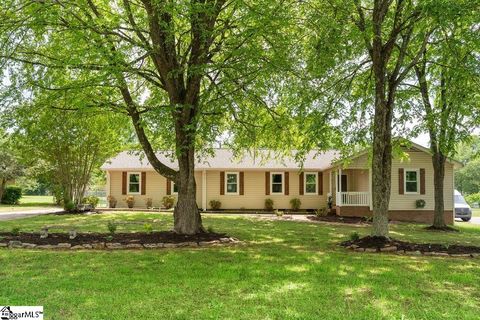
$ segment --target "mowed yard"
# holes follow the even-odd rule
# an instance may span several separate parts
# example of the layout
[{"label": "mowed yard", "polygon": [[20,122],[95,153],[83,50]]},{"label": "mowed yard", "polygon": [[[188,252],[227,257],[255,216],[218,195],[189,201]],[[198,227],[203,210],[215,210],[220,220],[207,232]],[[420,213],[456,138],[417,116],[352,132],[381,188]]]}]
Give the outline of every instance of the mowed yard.
[{"label": "mowed yard", "polygon": [[55,207],[54,199],[53,196],[29,196],[25,195],[20,199],[20,203],[17,205],[12,205],[0,204],[0,213],[4,212],[35,211],[33,210],[46,209]]},{"label": "mowed yard", "polygon": [[[246,242],[247,244],[228,247],[111,251],[49,251],[14,249],[0,249],[0,302],[5,305],[44,305],[45,319],[478,319],[480,312],[480,259],[402,256],[387,254],[371,254],[350,252],[336,245],[355,231],[366,236],[370,231],[368,226],[347,226],[323,223],[319,224],[299,222],[259,220],[254,218],[204,215],[204,225],[218,232],[225,232]],[[166,230],[172,227],[172,215],[148,213],[106,213],[98,216],[50,215],[0,223],[0,231],[9,231],[19,225],[23,231],[37,231],[44,225],[74,225],[84,232],[107,232],[107,221],[142,221],[136,225],[120,225],[117,232],[144,231],[143,222],[150,221],[156,230]],[[480,227],[459,223],[460,233],[439,233],[423,231],[421,225],[399,224],[391,226],[393,237],[416,241],[480,245]]]}]

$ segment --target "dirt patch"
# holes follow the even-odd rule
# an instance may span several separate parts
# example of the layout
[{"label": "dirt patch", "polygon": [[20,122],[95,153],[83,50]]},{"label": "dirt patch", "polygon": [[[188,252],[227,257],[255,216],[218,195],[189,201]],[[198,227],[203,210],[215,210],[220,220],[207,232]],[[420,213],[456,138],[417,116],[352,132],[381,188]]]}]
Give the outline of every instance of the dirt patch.
[{"label": "dirt patch", "polygon": [[333,222],[349,224],[370,224],[371,222],[366,219],[367,218],[361,217],[343,217],[335,215],[323,216],[315,216],[311,215],[313,216],[307,216],[308,219],[314,221],[318,221]]},{"label": "dirt patch", "polygon": [[127,244],[136,243],[141,244],[164,243],[180,243],[191,242],[195,243],[204,242],[209,242],[229,238],[226,234],[218,233],[204,233],[193,235],[180,235],[170,231],[163,231],[161,232],[144,233],[139,232],[133,233],[116,233],[112,235],[107,233],[78,233],[74,239],[71,240],[68,233],[50,233],[47,238],[41,238],[39,233],[21,233],[17,235],[10,233],[0,233],[0,243],[8,243],[11,241],[18,241],[23,243],[27,243],[39,245],[57,245],[60,243],[70,243],[72,246],[79,245],[101,243],[114,243]]},{"label": "dirt patch", "polygon": [[447,254],[480,254],[480,247],[474,246],[451,245],[424,243],[416,243],[378,237],[367,236],[353,241],[346,241],[341,243],[341,246],[357,250],[358,249],[363,249],[370,252],[372,248],[377,251],[396,251],[411,252]]},{"label": "dirt patch", "polygon": [[429,226],[424,229],[431,231],[448,232],[459,232],[459,230],[449,226],[439,227],[431,226]]}]

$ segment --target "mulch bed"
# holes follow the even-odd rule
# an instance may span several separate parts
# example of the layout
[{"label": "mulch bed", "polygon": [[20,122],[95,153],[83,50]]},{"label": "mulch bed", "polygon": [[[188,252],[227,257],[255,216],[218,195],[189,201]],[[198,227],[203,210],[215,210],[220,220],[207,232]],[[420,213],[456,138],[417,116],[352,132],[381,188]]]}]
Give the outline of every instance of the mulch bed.
[{"label": "mulch bed", "polygon": [[70,239],[68,233],[49,233],[48,238],[40,238],[40,233],[21,233],[16,236],[11,233],[0,233],[0,242],[18,241],[42,245],[50,244],[55,245],[59,243],[69,243],[73,245],[79,245],[100,242],[112,242],[124,244],[133,242],[144,243],[170,243],[193,242],[220,240],[220,238],[226,238],[227,234],[217,233],[203,233],[191,236],[187,235],[180,235],[170,231],[160,231],[162,232],[143,233],[145,232],[125,233],[114,233],[111,240],[109,237],[110,233],[78,233],[75,239]]},{"label": "mulch bed", "polygon": [[372,224],[368,220],[363,217],[343,217],[335,215],[319,216],[315,216],[311,215],[313,216],[307,216],[308,219],[314,221],[318,221],[333,222],[349,224]]},{"label": "mulch bed", "polygon": [[433,255],[463,255],[465,256],[475,254],[475,255],[480,254],[480,247],[474,246],[451,245],[424,243],[416,243],[397,240],[391,238],[388,239],[381,237],[366,236],[357,240],[352,240],[343,242],[339,245],[358,251],[377,252],[387,252],[416,253],[427,255],[430,253],[435,253]]}]

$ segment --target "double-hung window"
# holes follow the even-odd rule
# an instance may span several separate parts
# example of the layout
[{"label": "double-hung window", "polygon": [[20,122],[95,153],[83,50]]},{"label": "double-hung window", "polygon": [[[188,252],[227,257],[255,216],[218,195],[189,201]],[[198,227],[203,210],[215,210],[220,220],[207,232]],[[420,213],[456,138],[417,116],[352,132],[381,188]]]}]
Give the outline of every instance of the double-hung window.
[{"label": "double-hung window", "polygon": [[305,174],[305,194],[317,194],[317,173],[307,172]]},{"label": "double-hung window", "polygon": [[178,194],[178,187],[173,180],[172,182],[171,180],[171,186],[172,194]]},{"label": "double-hung window", "polygon": [[284,174],[282,173],[271,173],[271,193],[274,194],[283,194],[284,190],[283,186],[284,178]]},{"label": "double-hung window", "polygon": [[226,194],[236,195],[239,194],[239,173],[237,172],[226,172],[225,186]]},{"label": "double-hung window", "polygon": [[407,170],[409,169],[405,170],[405,180],[404,178],[405,184],[405,193],[418,193],[419,191],[419,170]]},{"label": "double-hung window", "polygon": [[141,177],[140,173],[128,173],[128,193],[131,194],[140,194],[140,187]]}]

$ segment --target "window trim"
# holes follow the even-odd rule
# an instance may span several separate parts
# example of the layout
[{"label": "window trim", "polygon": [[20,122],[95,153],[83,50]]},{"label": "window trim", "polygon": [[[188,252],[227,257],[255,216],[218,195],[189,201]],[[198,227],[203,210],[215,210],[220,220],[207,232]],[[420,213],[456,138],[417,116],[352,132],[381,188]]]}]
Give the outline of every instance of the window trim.
[{"label": "window trim", "polygon": [[[270,172],[270,194],[273,195],[284,195],[285,191],[285,176],[284,172]],[[273,175],[281,175],[282,177],[282,181],[281,185],[282,187],[282,191],[280,192],[273,192],[273,183],[274,185],[273,179]]]},{"label": "window trim", "polygon": [[[410,169],[404,168],[404,194],[409,194],[413,195],[420,194],[420,169],[416,168],[412,168]],[[407,191],[407,172],[416,172],[416,176],[417,190],[416,192],[411,192]],[[408,182],[412,182],[414,181],[410,181]]]},{"label": "window trim", "polygon": [[175,183],[173,180],[170,180],[171,186],[171,195],[178,195],[178,190],[176,193],[174,189]]},{"label": "window trim", "polygon": [[[127,172],[127,194],[132,195],[140,195],[142,190],[141,191],[142,185],[142,177],[141,172]],[[130,177],[132,175],[138,175],[139,177],[139,183],[138,181],[139,187],[139,191],[137,192],[130,192],[130,182],[131,184]]]},{"label": "window trim", "polygon": [[[225,190],[224,194],[227,195],[239,195],[240,183],[240,176],[239,172],[235,172],[231,171],[233,172],[225,172],[224,190]],[[235,192],[229,192],[228,189],[228,177],[229,173],[231,175],[236,175],[236,179],[237,191]]]},{"label": "window trim", "polygon": [[[318,191],[318,172],[304,172],[304,195],[317,195]],[[307,183],[307,175],[314,175],[315,177],[315,192],[307,192],[307,187],[306,189]]]}]

